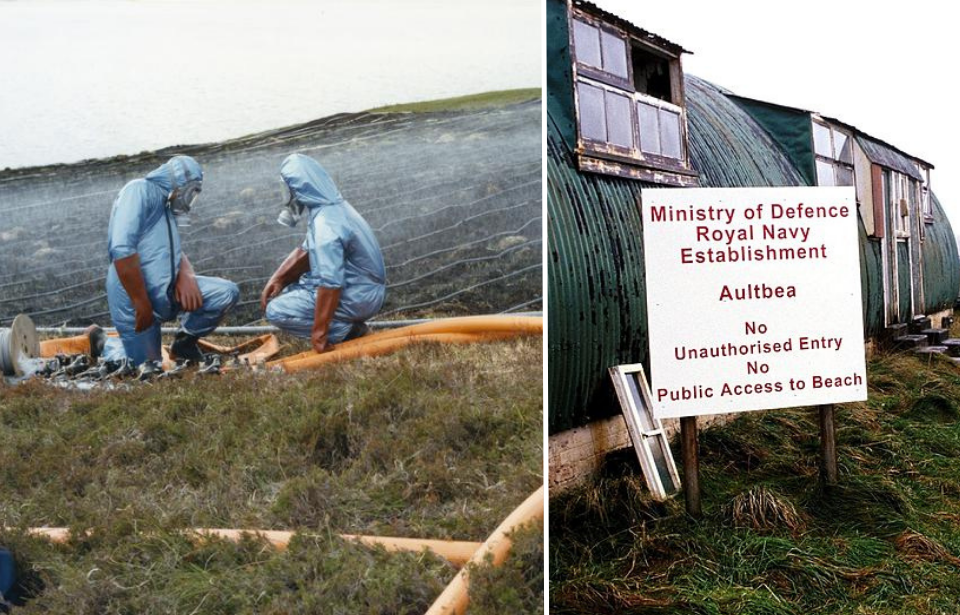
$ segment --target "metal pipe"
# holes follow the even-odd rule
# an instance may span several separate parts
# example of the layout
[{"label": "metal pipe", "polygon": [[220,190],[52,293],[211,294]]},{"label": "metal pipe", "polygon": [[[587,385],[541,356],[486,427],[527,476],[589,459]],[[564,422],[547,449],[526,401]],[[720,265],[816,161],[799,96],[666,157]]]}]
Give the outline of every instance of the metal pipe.
[{"label": "metal pipe", "polygon": [[[222,335],[226,336],[239,335],[261,335],[281,332],[277,327],[269,325],[261,326],[226,326],[217,328],[213,335]],[[366,323],[373,329],[389,329],[421,324],[438,320],[439,318],[373,321]],[[63,336],[84,334],[88,327],[37,327],[36,332],[42,334],[54,334]],[[544,312],[519,312],[510,314],[510,316],[542,316]],[[163,334],[174,334],[179,330],[175,327],[163,327],[161,330]],[[116,332],[115,327],[103,328],[108,333]]]}]

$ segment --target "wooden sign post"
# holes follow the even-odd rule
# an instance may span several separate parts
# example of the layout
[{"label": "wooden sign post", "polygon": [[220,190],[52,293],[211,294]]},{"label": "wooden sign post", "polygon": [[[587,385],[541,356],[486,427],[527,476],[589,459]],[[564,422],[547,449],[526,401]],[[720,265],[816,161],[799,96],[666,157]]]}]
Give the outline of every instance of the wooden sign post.
[{"label": "wooden sign post", "polygon": [[838,481],[838,468],[836,444],[836,434],[834,416],[834,405],[827,404],[818,407],[821,443],[820,449],[821,453],[820,479],[827,486],[835,486]]},{"label": "wooden sign post", "polygon": [[697,416],[681,417],[681,440],[683,475],[683,487],[685,499],[685,506],[687,514],[695,518],[700,518],[702,514],[701,495],[699,481],[699,462]]},{"label": "wooden sign post", "polygon": [[791,187],[787,188],[742,188],[644,189],[642,209],[650,350],[651,402],[654,418],[681,418],[685,494],[689,514],[699,515],[701,507],[697,469],[696,416],[793,407],[818,407],[821,437],[821,479],[828,485],[837,484],[837,459],[833,404],[867,399],[856,200],[853,187]]}]

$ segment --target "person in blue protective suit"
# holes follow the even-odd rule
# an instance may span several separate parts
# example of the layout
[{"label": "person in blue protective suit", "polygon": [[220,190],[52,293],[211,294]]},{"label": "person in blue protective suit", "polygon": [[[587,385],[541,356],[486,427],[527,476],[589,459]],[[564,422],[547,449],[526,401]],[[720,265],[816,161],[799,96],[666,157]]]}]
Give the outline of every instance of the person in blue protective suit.
[{"label": "person in blue protective suit", "polygon": [[261,294],[261,307],[270,323],[295,336],[310,339],[313,349],[318,352],[329,351],[334,344],[365,334],[368,329],[365,323],[379,312],[385,298],[385,269],[381,250],[370,226],[343,197],[323,167],[313,159],[300,154],[292,154],[283,161],[279,171],[288,195],[277,222],[292,227],[305,215],[308,223],[305,241],[289,255],[267,282]]},{"label": "person in blue protective suit", "polygon": [[197,344],[198,339],[212,332],[238,300],[239,292],[237,285],[225,279],[196,275],[186,255],[181,252],[178,222],[183,223],[202,188],[203,174],[200,165],[190,156],[175,156],[142,179],[131,181],[123,187],[113,205],[108,232],[108,247],[111,263],[107,276],[107,294],[111,317],[120,337],[122,349],[110,341],[104,356],[109,359],[129,358],[134,364],[161,360],[161,322],[179,317],[180,325],[170,349],[172,358],[198,361],[203,359]]}]

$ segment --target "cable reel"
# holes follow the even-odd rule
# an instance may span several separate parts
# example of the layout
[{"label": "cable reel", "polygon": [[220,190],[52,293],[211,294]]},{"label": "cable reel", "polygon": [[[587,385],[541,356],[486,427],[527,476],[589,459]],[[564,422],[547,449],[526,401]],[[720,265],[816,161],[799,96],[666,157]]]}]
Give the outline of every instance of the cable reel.
[{"label": "cable reel", "polygon": [[26,314],[20,314],[14,319],[10,328],[0,328],[0,371],[3,375],[19,377],[26,375],[30,360],[38,358],[40,354],[39,341],[34,323]]}]

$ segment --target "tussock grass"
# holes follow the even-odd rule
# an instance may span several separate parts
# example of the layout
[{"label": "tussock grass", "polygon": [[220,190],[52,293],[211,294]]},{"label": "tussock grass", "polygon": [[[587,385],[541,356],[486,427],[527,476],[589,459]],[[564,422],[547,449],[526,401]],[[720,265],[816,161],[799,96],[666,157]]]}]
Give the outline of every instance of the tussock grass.
[{"label": "tussock grass", "polygon": [[840,482],[829,490],[818,483],[819,437],[816,412],[803,409],[749,413],[701,435],[701,475],[705,516],[695,521],[684,514],[681,499],[661,504],[649,501],[636,463],[628,456],[621,458],[620,469],[587,486],[551,501],[551,611],[564,614],[583,613],[804,614],[808,613],[933,614],[956,613],[960,584],[956,561],[960,551],[960,371],[950,361],[880,353],[868,363],[869,401],[837,407]]},{"label": "tussock grass", "polygon": [[908,530],[896,538],[896,549],[907,559],[935,562],[946,562],[960,567],[960,559],[953,555],[941,544],[935,540],[914,531]]},{"label": "tussock grass", "polygon": [[[422,613],[456,572],[447,562],[426,554],[390,554],[341,541],[338,532],[481,541],[542,482],[542,402],[541,339],[535,338],[505,343],[462,346],[419,345],[394,355],[356,361],[298,375],[231,373],[212,378],[190,377],[117,391],[69,392],[38,382],[0,390],[0,526],[15,528],[0,534],[0,542],[13,550],[25,575],[22,590],[30,597],[22,613]],[[498,604],[499,596],[534,612],[543,584],[517,588],[516,583],[537,580],[531,563],[542,559],[542,527],[520,541],[511,572],[491,572],[476,590],[478,604]],[[188,526],[287,529],[305,532],[282,554],[252,538],[238,545],[216,539],[194,544],[177,531]],[[91,532],[63,546],[24,535],[22,527],[66,526]]]},{"label": "tussock grass", "polygon": [[770,531],[780,529],[785,529],[794,533],[802,531],[806,524],[794,505],[789,501],[765,486],[759,485],[737,495],[726,507],[725,514],[729,519],[734,527],[743,528],[749,528],[759,531]]}]

